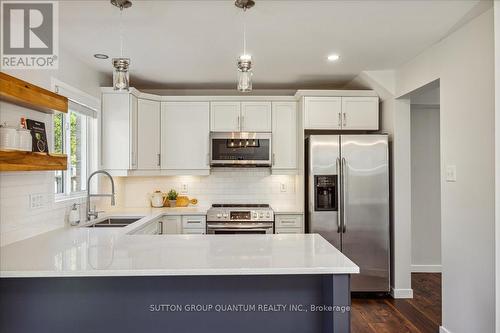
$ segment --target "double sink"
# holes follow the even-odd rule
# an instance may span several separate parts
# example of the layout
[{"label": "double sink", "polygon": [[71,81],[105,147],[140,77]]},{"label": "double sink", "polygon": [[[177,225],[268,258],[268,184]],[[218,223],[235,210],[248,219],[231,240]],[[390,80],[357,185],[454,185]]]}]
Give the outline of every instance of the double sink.
[{"label": "double sink", "polygon": [[87,226],[87,227],[94,228],[106,228],[125,227],[141,219],[142,217],[111,217],[100,221]]}]

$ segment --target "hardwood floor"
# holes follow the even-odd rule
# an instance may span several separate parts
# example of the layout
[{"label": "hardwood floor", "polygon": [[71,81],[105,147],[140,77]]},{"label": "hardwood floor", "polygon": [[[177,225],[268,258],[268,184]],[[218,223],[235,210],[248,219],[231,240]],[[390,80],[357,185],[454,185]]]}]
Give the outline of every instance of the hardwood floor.
[{"label": "hardwood floor", "polygon": [[371,298],[356,297],[352,299],[351,326],[351,333],[438,333],[441,322],[441,273],[412,273],[412,286],[414,294],[413,299]]}]

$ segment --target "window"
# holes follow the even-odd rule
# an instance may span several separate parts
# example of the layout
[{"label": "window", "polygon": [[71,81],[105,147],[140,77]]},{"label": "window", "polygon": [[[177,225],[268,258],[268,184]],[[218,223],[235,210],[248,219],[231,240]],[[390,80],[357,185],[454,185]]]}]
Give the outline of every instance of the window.
[{"label": "window", "polygon": [[56,171],[55,180],[55,194],[71,195],[86,191],[86,181],[89,170],[89,132],[90,124],[93,119],[79,113],[70,109],[68,114],[58,114],[53,117],[54,135],[54,152],[68,155],[68,171]]}]

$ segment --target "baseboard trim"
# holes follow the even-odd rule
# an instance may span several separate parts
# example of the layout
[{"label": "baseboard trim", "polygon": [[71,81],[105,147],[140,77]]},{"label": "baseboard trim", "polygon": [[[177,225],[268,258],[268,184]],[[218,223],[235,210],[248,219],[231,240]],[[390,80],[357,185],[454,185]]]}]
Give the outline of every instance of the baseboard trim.
[{"label": "baseboard trim", "polygon": [[413,290],[411,289],[396,289],[391,287],[391,296],[396,299],[409,299],[413,298]]},{"label": "baseboard trim", "polygon": [[451,332],[442,326],[440,326],[439,329],[439,333],[451,333]]},{"label": "baseboard trim", "polygon": [[442,265],[411,265],[411,272],[414,273],[441,273],[442,271]]}]

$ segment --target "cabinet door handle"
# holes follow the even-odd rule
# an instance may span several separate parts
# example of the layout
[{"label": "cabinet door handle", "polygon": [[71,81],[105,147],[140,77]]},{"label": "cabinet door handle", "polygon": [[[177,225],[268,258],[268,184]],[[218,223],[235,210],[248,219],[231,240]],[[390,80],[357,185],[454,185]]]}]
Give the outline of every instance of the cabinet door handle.
[{"label": "cabinet door handle", "polygon": [[158,153],[157,155],[158,161],[157,166],[160,167],[161,165],[161,154]]},{"label": "cabinet door handle", "polygon": [[238,130],[241,130],[241,125],[240,116],[237,116],[237,124]]},{"label": "cabinet door handle", "polygon": [[338,114],[338,126],[341,127],[342,125],[342,119],[341,119],[342,117],[340,111]]},{"label": "cabinet door handle", "polygon": [[244,130],[244,116],[241,116],[240,130]]},{"label": "cabinet door handle", "polygon": [[343,116],[343,126],[347,126],[346,119],[346,114],[344,111]]},{"label": "cabinet door handle", "polygon": [[272,164],[274,167],[275,163],[275,153],[273,153],[272,156]]}]

